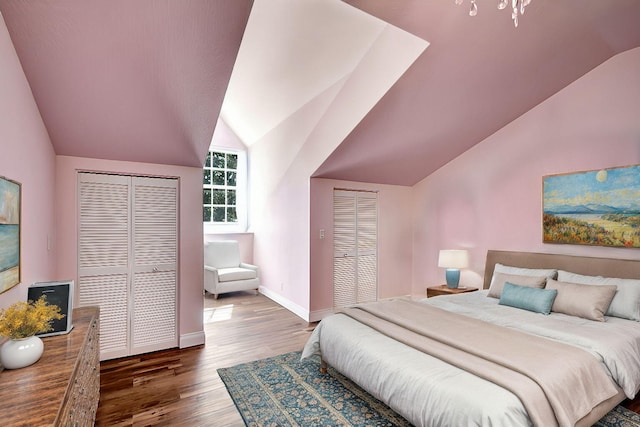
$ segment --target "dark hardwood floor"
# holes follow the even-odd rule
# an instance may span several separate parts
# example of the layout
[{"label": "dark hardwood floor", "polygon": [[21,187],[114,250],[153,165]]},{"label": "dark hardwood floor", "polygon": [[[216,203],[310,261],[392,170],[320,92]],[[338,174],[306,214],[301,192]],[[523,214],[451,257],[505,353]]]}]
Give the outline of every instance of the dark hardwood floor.
[{"label": "dark hardwood floor", "polygon": [[306,322],[261,294],[256,296],[253,292],[239,292],[220,296],[216,301],[208,293],[205,298],[204,327],[206,338],[206,345],[180,350],[170,350],[132,357],[101,362],[101,393],[95,426],[245,426],[217,373],[217,369],[302,349],[313,328]]},{"label": "dark hardwood floor", "polygon": [[[101,393],[96,426],[245,426],[216,371],[221,368],[301,349],[314,327],[262,295],[241,292],[222,296],[216,301],[210,294],[205,297],[204,327],[206,335],[206,345],[182,350],[171,350],[103,362],[101,366]],[[625,402],[625,406],[640,414],[640,396],[634,400]]]}]

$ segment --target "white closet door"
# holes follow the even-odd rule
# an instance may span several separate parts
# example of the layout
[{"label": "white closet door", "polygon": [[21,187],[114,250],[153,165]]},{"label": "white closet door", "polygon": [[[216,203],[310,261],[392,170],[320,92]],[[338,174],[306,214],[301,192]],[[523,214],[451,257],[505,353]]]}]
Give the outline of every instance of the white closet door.
[{"label": "white closet door", "polygon": [[334,309],[359,303],[377,300],[377,193],[341,190],[334,190]]},{"label": "white closet door", "polygon": [[178,346],[177,320],[177,311],[177,180],[133,177],[133,268],[132,344],[131,354],[137,354]]},{"label": "white closet door", "polygon": [[365,192],[358,192],[357,197],[356,221],[357,227],[357,251],[358,255],[357,260],[358,294],[357,303],[377,301],[377,193]]},{"label": "white closet door", "polygon": [[177,315],[177,245],[178,225],[177,218],[178,184],[176,179],[148,178],[82,173],[79,176],[79,236],[78,260],[79,306],[96,305],[100,306],[101,332],[100,337],[101,361],[178,346]]},{"label": "white closet door", "polygon": [[79,306],[88,306],[95,305],[100,307],[100,345],[101,359],[121,357],[129,355],[129,290],[130,178],[123,176],[82,173],[79,176],[79,195],[78,274]]}]

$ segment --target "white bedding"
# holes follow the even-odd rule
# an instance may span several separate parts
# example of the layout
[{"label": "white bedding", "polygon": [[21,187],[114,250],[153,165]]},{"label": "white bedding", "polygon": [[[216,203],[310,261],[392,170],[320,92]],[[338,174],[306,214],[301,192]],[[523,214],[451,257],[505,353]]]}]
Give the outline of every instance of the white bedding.
[{"label": "white bedding", "polygon": [[[531,423],[519,399],[509,391],[398,342],[344,315],[338,314],[324,319],[315,330],[304,349],[302,358],[321,353],[324,360],[336,369],[349,377],[379,399],[417,426],[527,426]],[[606,322],[596,322],[556,313],[546,316],[498,304],[498,299],[486,297],[486,291],[424,299],[422,302],[465,315],[575,345],[592,353],[629,398],[633,398],[640,388],[640,323],[631,321],[607,317]]]}]

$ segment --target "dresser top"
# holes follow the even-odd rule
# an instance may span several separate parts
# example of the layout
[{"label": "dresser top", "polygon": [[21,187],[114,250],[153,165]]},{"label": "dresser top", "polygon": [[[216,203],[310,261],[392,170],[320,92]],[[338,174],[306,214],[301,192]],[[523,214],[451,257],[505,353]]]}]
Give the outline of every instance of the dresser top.
[{"label": "dresser top", "polygon": [[52,425],[64,400],[70,379],[74,373],[79,354],[84,347],[93,319],[99,316],[99,307],[84,307],[74,309],[72,313],[72,320],[73,328],[68,334],[52,336],[42,338],[44,345],[44,351],[42,357],[34,364],[24,368],[13,370],[3,370],[0,374],[0,411],[3,425],[20,425],[24,420],[25,414],[29,414],[28,425]]}]

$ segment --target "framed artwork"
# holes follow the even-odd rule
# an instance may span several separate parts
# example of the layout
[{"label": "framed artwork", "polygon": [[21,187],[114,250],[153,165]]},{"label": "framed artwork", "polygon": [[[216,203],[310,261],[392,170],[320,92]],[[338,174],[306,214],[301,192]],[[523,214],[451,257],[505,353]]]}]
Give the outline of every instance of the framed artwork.
[{"label": "framed artwork", "polygon": [[618,247],[640,248],[640,165],[547,176],[543,176],[543,243],[592,245]]},{"label": "framed artwork", "polygon": [[20,283],[20,230],[21,208],[21,184],[0,176],[0,294]]}]

